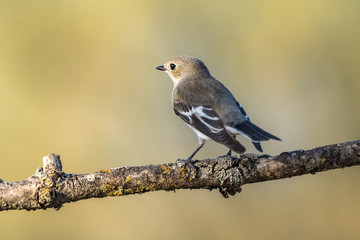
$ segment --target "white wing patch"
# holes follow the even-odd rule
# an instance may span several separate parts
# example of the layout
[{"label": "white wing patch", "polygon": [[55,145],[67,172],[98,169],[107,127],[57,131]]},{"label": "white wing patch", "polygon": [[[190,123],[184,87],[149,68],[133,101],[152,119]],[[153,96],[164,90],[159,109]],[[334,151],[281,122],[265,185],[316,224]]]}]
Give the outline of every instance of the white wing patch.
[{"label": "white wing patch", "polygon": [[[218,128],[214,126],[211,125],[211,121],[219,121],[219,118],[215,116],[210,116],[205,113],[204,110],[208,111],[212,111],[214,110],[210,107],[206,106],[201,106],[193,107],[191,106],[187,112],[179,111],[182,114],[188,117],[192,120],[192,117],[195,116],[201,121],[201,123],[205,125],[210,131],[214,133],[218,133],[224,129],[225,128]],[[206,121],[209,120],[211,120],[210,121]]]},{"label": "white wing patch", "polygon": [[242,131],[239,130],[230,126],[225,126],[225,129],[233,135],[237,135],[241,134],[242,135],[248,139],[253,142],[258,142],[260,141],[256,141],[252,140],[250,136]]},{"label": "white wing patch", "polygon": [[209,140],[210,138],[199,131],[194,127],[192,125],[188,124],[187,125],[195,132],[199,139]]},{"label": "white wing patch", "polygon": [[204,117],[211,120],[219,120],[219,118],[218,117],[214,117],[210,116],[203,112],[203,110],[213,111],[213,109],[209,107],[200,106],[195,108],[194,108],[193,112],[197,115],[196,116]]}]

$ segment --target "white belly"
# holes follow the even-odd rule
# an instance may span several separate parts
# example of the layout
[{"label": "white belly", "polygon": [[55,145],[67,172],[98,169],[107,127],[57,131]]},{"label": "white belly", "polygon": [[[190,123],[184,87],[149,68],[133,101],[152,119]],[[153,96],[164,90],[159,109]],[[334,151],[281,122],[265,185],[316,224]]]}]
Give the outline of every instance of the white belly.
[{"label": "white belly", "polygon": [[192,126],[188,124],[187,124],[197,135],[199,139],[207,140],[211,139],[210,138],[199,131]]}]

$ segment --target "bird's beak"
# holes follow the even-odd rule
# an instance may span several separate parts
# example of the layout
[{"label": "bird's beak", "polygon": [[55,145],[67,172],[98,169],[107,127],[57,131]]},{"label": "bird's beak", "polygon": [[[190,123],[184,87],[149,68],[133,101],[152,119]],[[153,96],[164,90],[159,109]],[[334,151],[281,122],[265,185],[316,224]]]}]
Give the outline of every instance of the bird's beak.
[{"label": "bird's beak", "polygon": [[156,69],[162,71],[166,71],[166,67],[165,69],[164,65],[159,65],[161,66],[157,66]]}]

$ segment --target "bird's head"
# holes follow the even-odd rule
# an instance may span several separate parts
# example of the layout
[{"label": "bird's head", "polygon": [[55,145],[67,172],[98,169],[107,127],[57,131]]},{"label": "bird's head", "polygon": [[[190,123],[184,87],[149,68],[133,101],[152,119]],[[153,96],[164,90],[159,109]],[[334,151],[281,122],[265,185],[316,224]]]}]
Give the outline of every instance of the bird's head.
[{"label": "bird's head", "polygon": [[188,78],[192,79],[196,79],[200,77],[209,77],[211,76],[207,68],[204,63],[200,60],[194,57],[181,55],[182,56],[177,56],[170,59],[163,65],[156,67],[156,69],[167,72],[170,77],[173,81],[175,86],[176,85],[182,80]]}]

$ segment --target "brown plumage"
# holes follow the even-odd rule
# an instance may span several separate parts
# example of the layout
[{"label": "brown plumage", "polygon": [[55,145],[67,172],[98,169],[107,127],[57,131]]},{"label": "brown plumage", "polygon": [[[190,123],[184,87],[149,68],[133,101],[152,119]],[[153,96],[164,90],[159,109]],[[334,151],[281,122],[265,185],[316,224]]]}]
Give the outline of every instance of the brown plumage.
[{"label": "brown plumage", "polygon": [[176,114],[197,134],[199,142],[199,146],[188,159],[188,163],[204,144],[206,140],[211,139],[226,146],[230,149],[229,154],[232,150],[238,153],[243,153],[246,149],[235,139],[236,135],[241,134],[250,139],[258,150],[262,152],[260,141],[265,141],[270,139],[281,140],[261,129],[252,123],[243,108],[236,100],[230,91],[220,82],[212,76],[203,62],[196,58],[188,56],[177,56],[170,59],[166,64],[157,67],[158,70],[166,71],[174,82],[174,88],[172,93],[173,107]]}]

